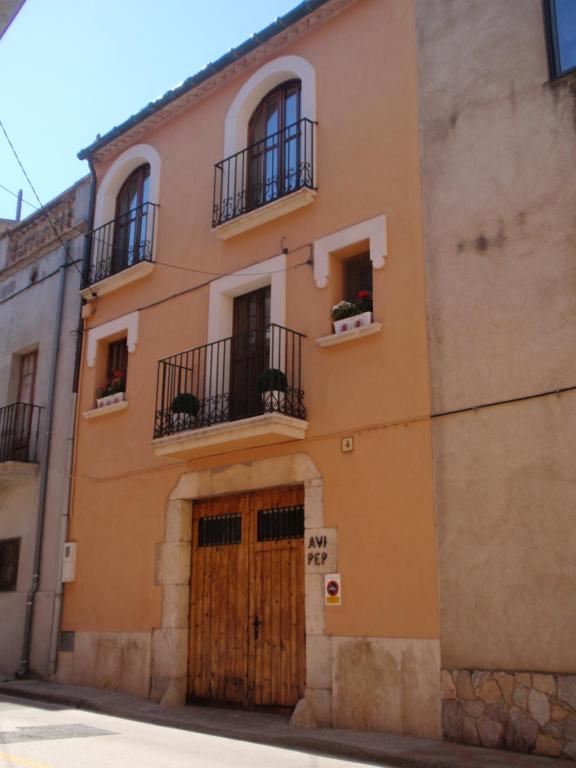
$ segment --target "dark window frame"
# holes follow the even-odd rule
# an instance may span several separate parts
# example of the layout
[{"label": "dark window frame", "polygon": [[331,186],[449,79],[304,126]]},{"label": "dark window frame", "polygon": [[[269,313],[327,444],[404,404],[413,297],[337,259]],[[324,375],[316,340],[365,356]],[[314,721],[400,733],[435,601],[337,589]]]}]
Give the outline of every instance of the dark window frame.
[{"label": "dark window frame", "polygon": [[107,350],[106,375],[106,381],[110,381],[115,371],[121,371],[123,375],[124,392],[127,384],[128,358],[127,337],[122,338],[109,342]]},{"label": "dark window frame", "polygon": [[[302,115],[302,83],[300,79],[290,79],[273,88],[262,98],[251,114],[248,124],[248,149],[251,150],[247,171],[248,205],[249,211],[258,208],[296,190],[286,186],[286,173],[291,166],[286,167],[286,150],[295,139],[296,158],[295,170],[298,171],[300,160],[300,130],[291,130],[299,126]],[[277,172],[270,178],[276,178],[277,194],[272,193],[270,199],[265,199],[269,193],[267,189],[268,178],[268,161],[271,158]],[[270,134],[267,129],[260,131],[266,125],[268,109],[272,106],[277,110],[278,128]],[[296,94],[297,115],[295,120],[288,122],[287,117],[287,101]],[[270,140],[276,136],[276,144],[270,145]],[[257,138],[258,132],[262,132],[262,136]],[[263,184],[262,190],[257,186]]]},{"label": "dark window frame", "polygon": [[[370,257],[370,251],[366,250],[346,258],[342,262],[342,275],[343,291],[342,293],[344,300],[354,302],[358,299],[357,294],[359,290],[369,290],[372,295],[373,289],[373,266]],[[370,271],[370,287],[365,289],[351,285],[354,281],[351,273],[353,268],[362,262],[367,262],[363,265]]]},{"label": "dark window frame", "polygon": [[21,542],[21,538],[12,538],[8,539],[0,539],[0,592],[12,592],[16,591],[18,577]]},{"label": "dark window frame", "polygon": [[563,69],[561,63],[557,21],[556,0],[543,0],[543,8],[546,36],[548,60],[550,79],[555,80],[572,73],[576,72],[576,64],[569,68]]},{"label": "dark window frame", "polygon": [[[146,235],[148,224],[148,194],[145,195],[146,183],[150,184],[151,168],[150,164],[146,162],[134,169],[125,179],[116,196],[115,213],[114,241],[112,258],[117,268],[115,272],[142,261],[142,252],[146,242],[146,238],[142,239],[142,234]],[[135,186],[136,204],[133,206],[129,205],[131,186]],[[135,243],[131,245],[131,232],[135,233]]]}]

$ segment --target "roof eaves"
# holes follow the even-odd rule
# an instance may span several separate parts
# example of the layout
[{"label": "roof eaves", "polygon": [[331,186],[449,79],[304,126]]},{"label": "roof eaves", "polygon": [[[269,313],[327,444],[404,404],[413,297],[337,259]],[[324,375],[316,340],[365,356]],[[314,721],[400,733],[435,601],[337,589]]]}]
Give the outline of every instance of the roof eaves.
[{"label": "roof eaves", "polygon": [[265,43],[270,39],[318,8],[331,0],[305,0],[294,8],[216,60],[208,64],[198,72],[188,78],[177,87],[168,91],[156,101],[152,102],[119,125],[113,128],[78,153],[78,158],[82,160],[89,158],[99,149],[145,119],[228,66]]}]

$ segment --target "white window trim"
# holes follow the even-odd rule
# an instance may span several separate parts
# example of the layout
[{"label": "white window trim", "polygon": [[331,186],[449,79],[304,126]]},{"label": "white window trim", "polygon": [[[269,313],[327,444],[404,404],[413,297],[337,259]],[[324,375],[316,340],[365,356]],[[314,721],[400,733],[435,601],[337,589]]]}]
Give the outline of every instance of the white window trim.
[{"label": "white window trim", "polygon": [[135,352],[138,341],[138,328],[139,312],[137,311],[112,320],[88,331],[87,349],[86,356],[86,363],[88,367],[95,367],[97,352],[98,343],[124,331],[127,333],[127,346],[129,354]]},{"label": "white window trim", "polygon": [[236,95],[230,106],[225,120],[224,141],[224,159],[245,148],[248,142],[248,124],[253,112],[265,95],[283,82],[292,79],[299,79],[301,83],[301,116],[316,122],[316,74],[313,65],[301,56],[291,55],[276,58],[259,68],[244,84]]},{"label": "white window trim", "polygon": [[370,258],[374,269],[380,269],[384,267],[388,253],[387,238],[387,217],[383,214],[376,217],[346,228],[314,241],[314,277],[317,287],[322,288],[327,285],[330,273],[330,254],[365,240],[369,240],[370,246]]},{"label": "white window trim", "polygon": [[147,144],[138,144],[131,147],[120,155],[112,164],[99,184],[96,199],[94,222],[94,229],[114,219],[116,208],[116,198],[124,182],[131,172],[146,162],[150,165],[149,198],[150,203],[159,203],[161,161],[160,155],[155,148]]},{"label": "white window trim", "polygon": [[281,254],[214,281],[210,284],[209,301],[208,342],[211,343],[231,336],[233,332],[233,298],[268,285],[271,287],[271,322],[285,327],[286,319],[286,256]]}]

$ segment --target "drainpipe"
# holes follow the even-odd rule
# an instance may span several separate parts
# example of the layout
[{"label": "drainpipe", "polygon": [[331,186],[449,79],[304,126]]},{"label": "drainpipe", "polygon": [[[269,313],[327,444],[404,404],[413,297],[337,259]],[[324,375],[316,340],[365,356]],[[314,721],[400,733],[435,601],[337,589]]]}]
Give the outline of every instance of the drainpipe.
[{"label": "drainpipe", "polygon": [[48,476],[48,468],[50,459],[55,389],[61,333],[66,275],[66,259],[59,269],[58,276],[58,294],[50,366],[48,395],[45,422],[45,440],[40,462],[40,480],[36,522],[36,530],[33,559],[33,568],[32,581],[27,594],[24,630],[21,658],[17,677],[23,677],[28,673],[32,630],[32,623],[35,599],[39,585],[45,517]]},{"label": "drainpipe", "polygon": [[[54,601],[48,670],[49,678],[55,674],[57,665],[63,594],[63,584],[61,578],[62,559],[64,547],[68,537],[68,530],[72,491],[72,478],[75,455],[75,438],[78,415],[78,395],[81,364],[82,344],[84,329],[82,315],[80,310],[77,333],[73,383],[72,389],[71,432],[67,439],[69,448],[67,464],[67,474],[66,495],[62,507],[60,539],[60,566]],[[88,232],[93,228],[96,193],[96,177],[92,157],[88,155],[88,160],[91,176],[91,182],[88,213]],[[90,262],[90,239],[85,237],[84,242],[82,276],[84,281],[88,273]]]}]

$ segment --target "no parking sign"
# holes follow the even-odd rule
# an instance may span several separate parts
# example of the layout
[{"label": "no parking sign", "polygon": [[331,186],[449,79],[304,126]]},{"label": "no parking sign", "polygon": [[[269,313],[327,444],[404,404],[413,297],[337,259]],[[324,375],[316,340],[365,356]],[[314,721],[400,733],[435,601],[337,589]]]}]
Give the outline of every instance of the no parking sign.
[{"label": "no parking sign", "polygon": [[341,583],[341,578],[340,574],[325,574],[325,605],[330,606],[340,606],[342,602]]}]

